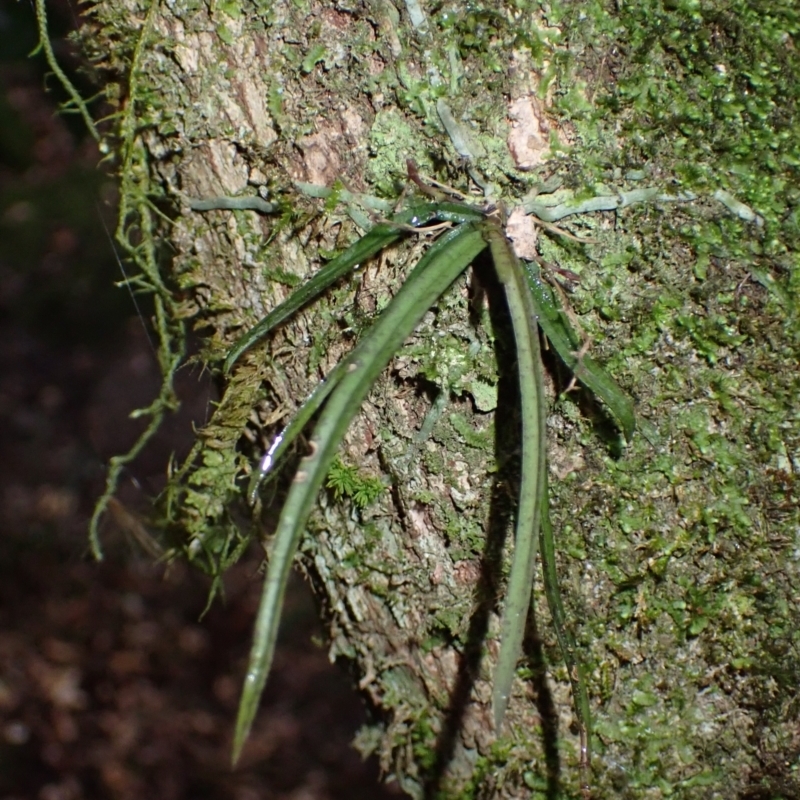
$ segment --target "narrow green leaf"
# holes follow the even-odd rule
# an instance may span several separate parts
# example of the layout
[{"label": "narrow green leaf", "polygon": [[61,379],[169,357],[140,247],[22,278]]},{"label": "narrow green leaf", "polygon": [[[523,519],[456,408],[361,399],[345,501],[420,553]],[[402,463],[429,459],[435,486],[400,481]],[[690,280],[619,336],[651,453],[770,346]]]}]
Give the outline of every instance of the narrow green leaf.
[{"label": "narrow green leaf", "polygon": [[302,460],[283,507],[276,532],[255,627],[253,643],[239,707],[233,746],[233,764],[237,761],[252,724],[271,665],[288,576],[309,515],[329,467],[352,419],[366,397],[375,380],[425,313],[486,245],[481,232],[468,223],[441,238],[428,250],[380,317],[347,358],[345,372],[331,392],[310,441],[311,453]]},{"label": "narrow green leaf", "polygon": [[386,224],[379,224],[340,255],[331,261],[283,302],[270,312],[256,325],[239,338],[227,354],[223,367],[224,374],[228,374],[235,363],[244,352],[268,335],[270,331],[293,315],[301,308],[358,265],[368,259],[403,235],[402,229]]},{"label": "narrow green leaf", "polygon": [[532,592],[539,537],[542,487],[546,469],[545,432],[546,410],[538,328],[533,298],[523,265],[513,252],[503,230],[497,222],[490,220],[483,225],[483,232],[489,243],[496,271],[505,292],[514,334],[520,390],[520,400],[522,419],[522,448],[519,496],[512,566],[507,589],[501,629],[501,644],[493,684],[493,708],[495,728],[499,731],[504,718],[524,636],[526,619]]},{"label": "narrow green leaf", "polygon": [[388,222],[378,224],[341,254],[327,264],[282,303],[270,312],[257,324],[240,337],[227,354],[223,367],[224,374],[228,374],[235,363],[244,352],[266,336],[269,332],[294,314],[301,308],[324,292],[330,286],[349,272],[404,235],[406,226],[418,227],[434,220],[448,221],[458,223],[481,219],[483,215],[479,210],[455,203],[421,204],[397,214]]},{"label": "narrow green leaf", "polygon": [[526,272],[539,324],[550,343],[568,368],[572,371],[576,378],[605,403],[625,436],[626,441],[630,441],[636,427],[636,420],[633,403],[606,371],[590,355],[577,356],[581,343],[581,338],[573,328],[551,289],[532,267],[528,266]]},{"label": "narrow green leaf", "polygon": [[269,475],[275,468],[289,447],[305,427],[346,373],[349,361],[345,359],[336,365],[325,379],[317,385],[289,422],[274,439],[259,463],[259,467],[253,472],[249,483],[247,495],[250,505],[255,506],[262,485]]}]

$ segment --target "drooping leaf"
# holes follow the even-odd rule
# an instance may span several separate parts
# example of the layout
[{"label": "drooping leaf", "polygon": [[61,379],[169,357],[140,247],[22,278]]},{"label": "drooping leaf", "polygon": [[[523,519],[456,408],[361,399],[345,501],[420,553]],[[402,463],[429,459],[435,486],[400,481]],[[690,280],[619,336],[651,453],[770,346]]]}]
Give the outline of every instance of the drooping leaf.
[{"label": "drooping leaf", "polygon": [[241,355],[305,305],[322,294],[326,289],[360,264],[366,261],[405,234],[409,227],[418,227],[434,220],[462,223],[469,220],[478,220],[483,216],[479,210],[455,203],[427,203],[410,208],[393,216],[390,221],[378,224],[341,254],[329,262],[311,278],[237,340],[226,356],[222,370],[227,374]]},{"label": "drooping leaf", "polygon": [[468,222],[439,239],[424,255],[380,317],[345,360],[344,374],[330,393],[310,441],[311,453],[302,460],[283,507],[276,531],[256,622],[249,663],[238,711],[233,750],[233,763],[237,761],[250,730],[271,666],[288,576],[307,520],[330,465],[351,421],[366,397],[373,383],[426,312],[486,245],[481,232]]},{"label": "drooping leaf", "polygon": [[582,343],[581,338],[570,323],[567,315],[563,310],[553,291],[530,265],[526,271],[537,314],[539,324],[551,344],[565,364],[575,377],[605,403],[625,436],[626,441],[630,441],[636,428],[636,418],[632,402],[619,386],[597,362],[591,355],[580,353]]},{"label": "drooping leaf", "polygon": [[546,408],[538,328],[534,304],[525,268],[514,253],[500,223],[493,219],[485,222],[482,228],[489,244],[496,272],[505,293],[513,328],[520,390],[521,422],[521,442],[522,446],[519,495],[512,566],[507,588],[501,630],[501,643],[493,684],[493,709],[495,728],[499,731],[504,718],[521,649],[532,591],[539,537],[542,485],[545,480],[546,464],[545,436]]}]

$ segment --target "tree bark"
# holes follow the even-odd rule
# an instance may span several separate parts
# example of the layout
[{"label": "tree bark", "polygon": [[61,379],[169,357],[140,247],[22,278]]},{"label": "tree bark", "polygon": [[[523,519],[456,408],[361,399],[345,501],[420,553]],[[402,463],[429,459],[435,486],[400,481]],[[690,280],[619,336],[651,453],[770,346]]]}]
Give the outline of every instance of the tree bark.
[{"label": "tree bark", "polygon": [[[217,365],[235,338],[288,295],[293,284],[318,270],[326,253],[345,247],[360,235],[342,205],[325,204],[294,188],[298,182],[393,198],[404,188],[406,158],[467,187],[463,161],[437,115],[437,100],[445,98],[460,128],[472,136],[477,168],[487,181],[509,188],[509,176],[549,170],[534,163],[549,142],[548,119],[536,97],[545,66],[516,41],[513,30],[546,30],[546,21],[518,3],[488,13],[456,9],[452,28],[379,0],[373,3],[124,3],[98,2],[86,46],[124,79],[123,132],[118,148],[142,195],[171,219],[159,225],[170,257],[165,279],[178,299],[172,313],[193,322],[207,338],[205,357]],[[366,510],[323,492],[302,547],[301,568],[309,575],[330,626],[330,657],[349,659],[378,720],[358,738],[411,796],[518,797],[562,787],[567,794],[579,792],[578,748],[569,685],[542,602],[537,605],[537,631],[526,651],[529,680],[517,679],[503,732],[494,732],[489,701],[514,499],[517,412],[511,353],[499,309],[474,311],[465,277],[431,311],[379,381],[347,435],[341,460],[388,487]],[[758,722],[745,693],[710,675],[722,657],[685,615],[688,583],[723,580],[708,560],[734,545],[696,539],[692,525],[718,498],[688,440],[676,442],[670,414],[691,399],[677,390],[670,401],[640,382],[650,369],[669,370],[677,358],[688,382],[701,381],[692,353],[669,342],[634,349],[648,329],[659,335],[655,317],[639,318],[632,300],[622,318],[602,317],[592,305],[586,316],[601,360],[629,348],[629,362],[615,361],[620,381],[639,396],[640,410],[663,435],[655,446],[639,438],[625,458],[616,461],[597,432],[598,407],[561,400],[549,420],[553,520],[559,533],[561,581],[589,670],[593,707],[599,723],[593,782],[596,797],[648,797],[710,770],[735,794],[756,758],[748,736]],[[313,303],[240,360],[175,492],[182,505],[171,522],[187,531],[183,546],[194,559],[223,558],[241,541],[232,521],[244,474],[273,434],[336,363],[396,289],[426,244],[411,236]],[[251,210],[191,211],[190,199],[251,195],[261,191],[282,210],[267,216]],[[666,565],[683,545],[693,556],[665,578]],[[550,361],[551,398],[566,383]],[[655,282],[646,290],[654,308],[659,276],[646,275]],[[616,235],[607,218],[599,224],[601,235]],[[490,271],[477,268],[492,297]],[[543,657],[552,665],[545,680],[540,669]]]}]

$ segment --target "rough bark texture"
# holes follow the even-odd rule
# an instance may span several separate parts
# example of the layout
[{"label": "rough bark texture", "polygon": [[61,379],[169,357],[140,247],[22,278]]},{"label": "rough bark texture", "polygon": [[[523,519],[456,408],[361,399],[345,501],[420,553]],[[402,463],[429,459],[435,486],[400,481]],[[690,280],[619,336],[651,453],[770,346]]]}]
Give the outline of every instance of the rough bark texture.
[{"label": "rough bark texture", "polygon": [[[592,783],[599,797],[734,797],[766,769],[775,753],[799,752],[784,686],[797,671],[797,612],[785,603],[798,569],[787,538],[797,490],[788,455],[798,434],[764,418],[761,435],[746,422],[760,398],[787,413],[792,380],[784,374],[768,389],[764,364],[788,358],[780,322],[770,317],[767,290],[752,283],[732,297],[746,273],[740,264],[713,264],[707,282],[695,283],[693,255],[671,243],[667,214],[648,208],[625,217],[597,216],[584,223],[601,242],[574,300],[599,358],[607,361],[661,437],[638,438],[621,459],[613,459],[599,408],[562,399],[550,419],[550,458],[563,587],[587,664],[598,734]],[[169,281],[182,292],[177,313],[194,318],[209,335],[208,355],[219,359],[239,333],[287,295],[291,284],[318,269],[322,253],[342,248],[358,235],[341,206],[327,209],[293,189],[296,180],[391,197],[402,187],[407,156],[424,169],[459,180],[459,159],[434,110],[441,96],[484,153],[481,172],[509,193],[511,174],[533,185],[546,126],[535,95],[543,68],[513,30],[546,31],[546,24],[523,4],[479,14],[454,8],[421,26],[387,2],[341,4],[290,2],[138,4],[115,1],[95,5],[94,49],[111,51],[110,63],[135,87],[123,90],[136,131],[126,146],[141,185],[174,219],[162,227],[170,255]],[[514,797],[550,790],[557,774],[566,792],[578,792],[577,747],[569,689],[543,606],[537,615],[544,648],[528,650],[531,680],[517,680],[502,738],[491,729],[490,687],[504,572],[501,548],[513,512],[515,411],[512,359],[495,312],[471,313],[466,278],[431,312],[379,382],[348,434],[341,461],[392,486],[365,510],[323,494],[304,543],[302,567],[310,575],[331,625],[331,658],[347,657],[377,712],[375,727],[362,733],[359,745],[379,752],[384,768],[414,797],[439,789],[449,796]],[[411,240],[374,260],[242,359],[184,477],[182,496],[189,554],[229,551],[238,541],[225,509],[236,497],[235,477],[349,347],[365,324],[386,302],[425,244]],[[263,188],[288,206],[282,215],[263,216],[251,211],[190,212],[186,199],[249,194]],[[711,358],[693,324],[717,314],[725,292],[737,306],[741,330],[716,337]],[[778,510],[773,490],[754,473],[768,469],[784,481],[787,505]],[[546,683],[535,676],[542,651],[552,665]],[[255,446],[236,448],[246,427]],[[551,381],[564,389],[564,378],[551,363]],[[768,429],[776,447],[759,447]]]}]

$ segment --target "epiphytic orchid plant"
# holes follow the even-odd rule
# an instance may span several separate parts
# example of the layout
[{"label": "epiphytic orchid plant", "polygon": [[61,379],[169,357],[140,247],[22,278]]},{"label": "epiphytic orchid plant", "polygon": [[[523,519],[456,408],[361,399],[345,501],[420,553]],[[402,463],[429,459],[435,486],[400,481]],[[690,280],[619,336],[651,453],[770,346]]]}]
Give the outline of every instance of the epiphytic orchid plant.
[{"label": "epiphytic orchid plant", "polygon": [[[309,452],[301,461],[281,511],[268,564],[234,736],[233,761],[237,761],[250,730],[271,667],[288,577],[309,515],[351,421],[376,380],[430,308],[482,251],[488,248],[507,301],[516,349],[522,421],[520,487],[517,509],[514,551],[503,613],[500,651],[493,682],[493,711],[496,730],[502,725],[530,608],[537,552],[541,549],[545,591],[572,682],[577,717],[580,723],[583,762],[588,764],[589,705],[574,642],[566,625],[555,571],[553,535],[549,520],[545,441],[546,406],[540,348],[540,329],[574,376],[603,400],[628,439],[635,427],[632,404],[592,358],[579,350],[581,337],[571,325],[552,289],[541,279],[538,269],[519,260],[507,240],[498,208],[480,208],[461,202],[441,201],[417,204],[378,224],[329,263],[236,342],[224,362],[226,374],[244,352],[354,268],[410,232],[433,223],[447,223],[451,228],[432,244],[411,271],[401,288],[346,358],[341,361],[309,397],[269,447],[251,481],[249,495],[254,503],[261,484],[318,411],[319,416],[308,441]],[[421,186],[418,176],[410,170],[410,176]]]}]

